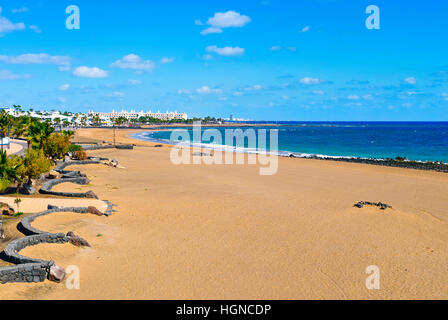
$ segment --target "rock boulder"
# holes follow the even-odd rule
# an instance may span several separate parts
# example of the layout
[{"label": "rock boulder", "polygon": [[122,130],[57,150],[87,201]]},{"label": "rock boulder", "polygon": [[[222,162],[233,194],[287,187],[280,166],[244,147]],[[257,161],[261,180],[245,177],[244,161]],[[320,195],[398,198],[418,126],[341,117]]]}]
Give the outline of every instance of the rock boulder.
[{"label": "rock boulder", "polygon": [[73,245],[80,247],[91,247],[91,246],[87,241],[80,237],[76,235],[71,231],[67,233],[67,237],[71,238],[70,239],[69,242]]},{"label": "rock boulder", "polygon": [[98,199],[98,196],[92,191],[87,191],[85,194],[86,198],[93,199]]},{"label": "rock boulder", "polygon": [[2,202],[0,202],[0,213],[4,215],[11,216],[15,214],[15,210],[6,203]]},{"label": "rock boulder", "polygon": [[60,177],[60,173],[57,172],[53,170],[51,170],[48,174],[48,178],[51,179],[58,179]]},{"label": "rock boulder", "polygon": [[105,214],[99,210],[95,207],[93,206],[89,206],[88,209],[88,213],[100,216],[101,216]]},{"label": "rock boulder", "polygon": [[62,267],[58,266],[55,264],[54,264],[50,267],[48,275],[48,280],[59,283],[65,278],[65,271]]}]

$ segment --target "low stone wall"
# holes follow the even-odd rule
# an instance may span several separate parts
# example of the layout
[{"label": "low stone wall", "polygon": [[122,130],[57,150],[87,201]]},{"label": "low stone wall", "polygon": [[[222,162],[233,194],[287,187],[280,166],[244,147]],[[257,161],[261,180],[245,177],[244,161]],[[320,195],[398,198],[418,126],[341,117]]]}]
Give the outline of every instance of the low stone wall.
[{"label": "low stone wall", "polygon": [[54,171],[64,174],[65,173],[72,172],[74,171],[67,171],[63,170],[68,166],[75,165],[97,164],[101,163],[100,162],[99,160],[86,160],[78,161],[72,160],[74,161],[69,161],[63,162],[58,165],[54,168]]},{"label": "low stone wall", "polygon": [[84,185],[88,183],[88,179],[85,177],[78,177],[74,178],[63,178],[59,179],[47,180],[41,187],[39,191],[40,193],[58,196],[69,197],[73,197],[86,198],[86,193],[78,192],[60,192],[52,191],[51,189],[56,185],[63,183],[72,183],[80,185]]},{"label": "low stone wall", "polygon": [[21,221],[18,226],[19,230],[26,235],[34,235],[46,233],[45,231],[42,231],[31,226],[31,224],[36,218],[48,215],[52,213],[59,212],[71,212],[83,214],[88,214],[88,208],[84,207],[60,207],[49,205],[48,210],[38,213],[24,217]]},{"label": "low stone wall", "polygon": [[132,150],[134,147],[134,145],[130,144],[127,144],[123,145],[98,145],[84,146],[83,149],[87,151],[99,150],[110,149],[127,149]]},{"label": "low stone wall", "polygon": [[[84,207],[60,207],[49,205],[48,210],[28,216],[24,217],[18,225],[18,229],[26,235],[25,237],[13,240],[8,244],[1,254],[4,261],[16,264],[16,266],[0,267],[0,283],[15,282],[43,282],[48,276],[49,268],[55,263],[52,261],[47,261],[35,258],[26,257],[18,253],[26,247],[37,245],[43,243],[52,243],[61,244],[70,242],[71,238],[63,233],[50,233],[34,228],[31,224],[36,218],[57,212],[72,212],[82,214],[88,214],[88,208]],[[108,206],[112,207],[112,203],[108,202]]]},{"label": "low stone wall", "polygon": [[[9,242],[1,254],[1,258],[6,261],[15,264],[16,266],[0,267],[0,282],[4,284],[10,282],[42,282],[50,276],[50,271],[54,264],[54,261],[47,261],[35,258],[26,257],[18,253],[26,247],[37,245],[43,243],[68,243],[74,239],[62,233],[50,233],[34,228],[31,224],[36,218],[58,212],[72,212],[82,214],[88,214],[90,207],[61,207],[49,205],[46,211],[23,217],[17,228],[26,236]],[[86,197],[86,193],[76,193],[52,192],[51,188],[58,184],[68,182],[79,184],[84,184],[88,183],[88,178],[79,171],[69,171],[63,170],[69,165],[92,164],[98,164],[102,160],[109,160],[100,158],[91,159],[84,161],[70,161],[59,164],[54,170],[62,174],[62,179],[47,180],[43,185],[40,192],[46,194],[59,195],[71,197]],[[115,211],[111,202],[106,200],[107,208],[105,215],[109,216]],[[75,237],[78,241],[81,240],[88,244],[88,243],[79,237]]]},{"label": "low stone wall", "polygon": [[60,244],[69,242],[70,238],[65,235],[66,234],[60,233],[55,234],[49,233],[42,233],[17,239],[10,242],[6,247],[3,252],[3,259],[8,262],[16,264],[20,264],[35,263],[39,264],[48,263],[48,261],[43,260],[39,259],[26,257],[19,254],[20,251],[27,247],[37,245],[43,243],[60,243]]},{"label": "low stone wall", "polygon": [[0,282],[4,284],[10,282],[43,282],[47,278],[47,274],[49,269],[53,263],[53,260],[48,263],[35,263],[23,264],[19,265],[0,268]]},{"label": "low stone wall", "polygon": [[73,171],[65,170],[66,166],[77,165],[100,164],[102,159],[98,158],[96,159],[92,159],[80,161],[69,161],[63,162],[56,166],[53,170],[63,175],[58,179],[50,179],[45,181],[41,187],[39,191],[42,194],[55,195],[53,196],[71,197],[84,198],[89,197],[89,192],[84,193],[80,192],[60,192],[52,191],[52,188],[57,185],[63,183],[72,183],[80,185],[85,185],[89,183],[89,179],[84,174],[79,171]]}]

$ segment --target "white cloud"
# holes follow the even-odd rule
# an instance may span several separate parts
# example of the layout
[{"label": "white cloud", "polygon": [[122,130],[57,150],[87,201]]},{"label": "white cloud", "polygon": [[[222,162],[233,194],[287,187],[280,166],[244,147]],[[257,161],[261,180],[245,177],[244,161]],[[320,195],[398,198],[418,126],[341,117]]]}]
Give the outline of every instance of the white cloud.
[{"label": "white cloud", "polygon": [[298,32],[303,33],[304,33],[310,30],[310,26],[306,26],[304,27]]},{"label": "white cloud", "polygon": [[318,84],[322,82],[320,79],[308,77],[303,77],[305,78],[300,79],[300,83],[308,85],[314,84]]},{"label": "white cloud", "polygon": [[357,95],[349,95],[347,98],[351,100],[359,100],[360,97]]},{"label": "white cloud", "polygon": [[69,89],[70,88],[70,84],[64,84],[60,86],[59,86],[58,90],[63,91],[65,91]]},{"label": "white cloud", "polygon": [[201,35],[213,34],[222,33],[222,29],[218,28],[210,27],[208,28],[207,28],[202,31],[201,30]]},{"label": "white cloud", "polygon": [[[23,22],[15,23],[11,22],[11,21],[4,17],[0,16],[0,34],[2,33],[15,32],[13,31],[25,30],[26,28],[25,24]],[[0,13],[1,15],[1,11],[0,9]]]},{"label": "white cloud", "polygon": [[137,85],[142,84],[142,81],[138,80],[137,80],[132,79],[128,80],[128,83],[132,85]]},{"label": "white cloud", "polygon": [[108,72],[103,70],[96,67],[92,67],[92,68],[85,66],[81,66],[76,68],[73,72],[74,75],[79,77],[94,78],[103,78],[108,77]]},{"label": "white cloud", "polygon": [[409,77],[403,80],[408,84],[415,85],[416,83],[416,78],[412,77]]},{"label": "white cloud", "polygon": [[207,94],[211,93],[211,89],[207,86],[203,86],[203,87],[197,89],[196,91],[200,94]]},{"label": "white cloud", "polygon": [[324,95],[324,91],[322,90],[315,90],[314,89],[313,94],[320,95]]},{"label": "white cloud", "polygon": [[179,89],[178,92],[178,94],[189,94],[192,92],[188,89]]},{"label": "white cloud", "polygon": [[174,62],[175,59],[173,58],[163,57],[160,62],[163,64],[166,64]]},{"label": "white cloud", "polygon": [[211,26],[219,28],[236,27],[242,27],[251,22],[251,20],[248,16],[242,15],[240,13],[233,11],[228,11],[224,13],[219,12],[215,13],[214,17],[208,19],[207,24],[211,25]]},{"label": "white cloud", "polygon": [[214,93],[218,94],[222,93],[222,90],[220,89],[211,89],[211,88],[207,86],[203,86],[197,89],[196,88],[196,92],[200,94],[207,94]]},{"label": "white cloud", "polygon": [[38,27],[34,25],[31,25],[30,24],[29,29],[35,31],[37,33],[42,33],[42,32]]},{"label": "white cloud", "polygon": [[0,55],[0,61],[12,64],[53,64],[59,66],[61,70],[65,70],[70,67],[71,58],[67,56],[52,56],[45,53],[39,54],[24,54],[16,56],[12,56]]},{"label": "white cloud", "polygon": [[[213,17],[209,18],[206,22],[210,27],[202,31],[201,34],[206,35],[212,33],[221,33],[223,28],[236,27],[243,27],[251,22],[251,18],[247,16],[231,10],[226,12],[219,12],[215,13]],[[198,25],[203,25],[198,19],[194,22]]]},{"label": "white cloud", "polygon": [[18,74],[14,74],[7,70],[0,70],[0,80],[12,80],[23,79],[27,79],[31,77],[29,74],[24,74],[20,75]]},{"label": "white cloud", "polygon": [[64,103],[68,100],[64,97],[59,97],[58,100],[62,103]]},{"label": "white cloud", "polygon": [[205,48],[207,52],[213,52],[219,55],[226,56],[239,56],[244,54],[245,50],[244,48],[236,47],[226,47],[220,48],[216,46],[209,46]]},{"label": "white cloud", "polygon": [[121,59],[111,64],[111,67],[115,67],[123,69],[131,69],[144,71],[148,71],[148,72],[153,70],[155,66],[154,62],[153,62],[149,60],[142,60],[138,55],[132,54],[128,54],[130,55],[125,56]]}]

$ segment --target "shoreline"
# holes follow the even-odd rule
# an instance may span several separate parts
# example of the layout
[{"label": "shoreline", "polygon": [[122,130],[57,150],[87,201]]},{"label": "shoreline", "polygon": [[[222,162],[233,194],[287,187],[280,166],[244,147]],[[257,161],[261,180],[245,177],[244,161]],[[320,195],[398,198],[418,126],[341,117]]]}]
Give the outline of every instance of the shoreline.
[{"label": "shoreline", "polygon": [[[275,152],[266,152],[266,154],[275,155],[281,157],[321,160],[341,162],[358,163],[363,164],[410,169],[419,170],[435,171],[437,172],[448,173],[448,163],[444,163],[418,160],[402,160],[379,158],[371,158],[348,156],[337,156],[310,154],[280,150]],[[226,152],[240,152],[248,154],[257,154],[264,153],[264,151],[258,150],[253,150],[246,148],[240,148],[224,145],[213,145],[205,143],[190,143],[188,144],[182,144],[182,146],[193,148],[200,148],[210,150]],[[146,136],[143,138],[138,135],[148,132],[168,131],[169,129],[166,130],[149,130],[141,132],[136,132],[128,134],[129,138],[136,140],[171,146],[176,145],[175,142]]]}]

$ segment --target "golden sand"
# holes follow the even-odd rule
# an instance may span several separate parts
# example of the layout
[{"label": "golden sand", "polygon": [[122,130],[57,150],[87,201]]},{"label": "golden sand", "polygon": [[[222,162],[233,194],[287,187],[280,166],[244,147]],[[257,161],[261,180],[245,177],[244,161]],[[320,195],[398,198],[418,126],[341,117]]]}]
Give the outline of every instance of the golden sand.
[{"label": "golden sand", "polygon": [[[122,144],[132,142],[138,145],[134,150],[103,150],[89,153],[117,159],[126,169],[113,168],[102,165],[90,165],[69,168],[85,172],[92,181],[90,188],[102,199],[108,199],[119,206],[119,211],[111,217],[81,216],[62,214],[36,219],[35,226],[45,230],[64,231],[72,229],[92,244],[92,248],[83,249],[75,247],[50,245],[27,248],[22,252],[31,256],[53,258],[59,266],[77,265],[81,271],[80,290],[68,290],[64,283],[20,284],[2,285],[0,298],[72,299],[448,299],[448,174],[348,163],[313,160],[280,158],[278,174],[271,176],[260,176],[257,165],[172,165],[169,159],[170,147],[154,148],[152,143],[129,139],[130,130],[117,130],[117,141]],[[112,129],[78,130],[77,141],[112,141]],[[365,285],[367,275],[364,270],[372,264],[380,268],[380,290],[368,290]],[[382,211],[376,208],[354,208],[353,204],[361,200],[386,202],[394,207],[390,210]]]}]

